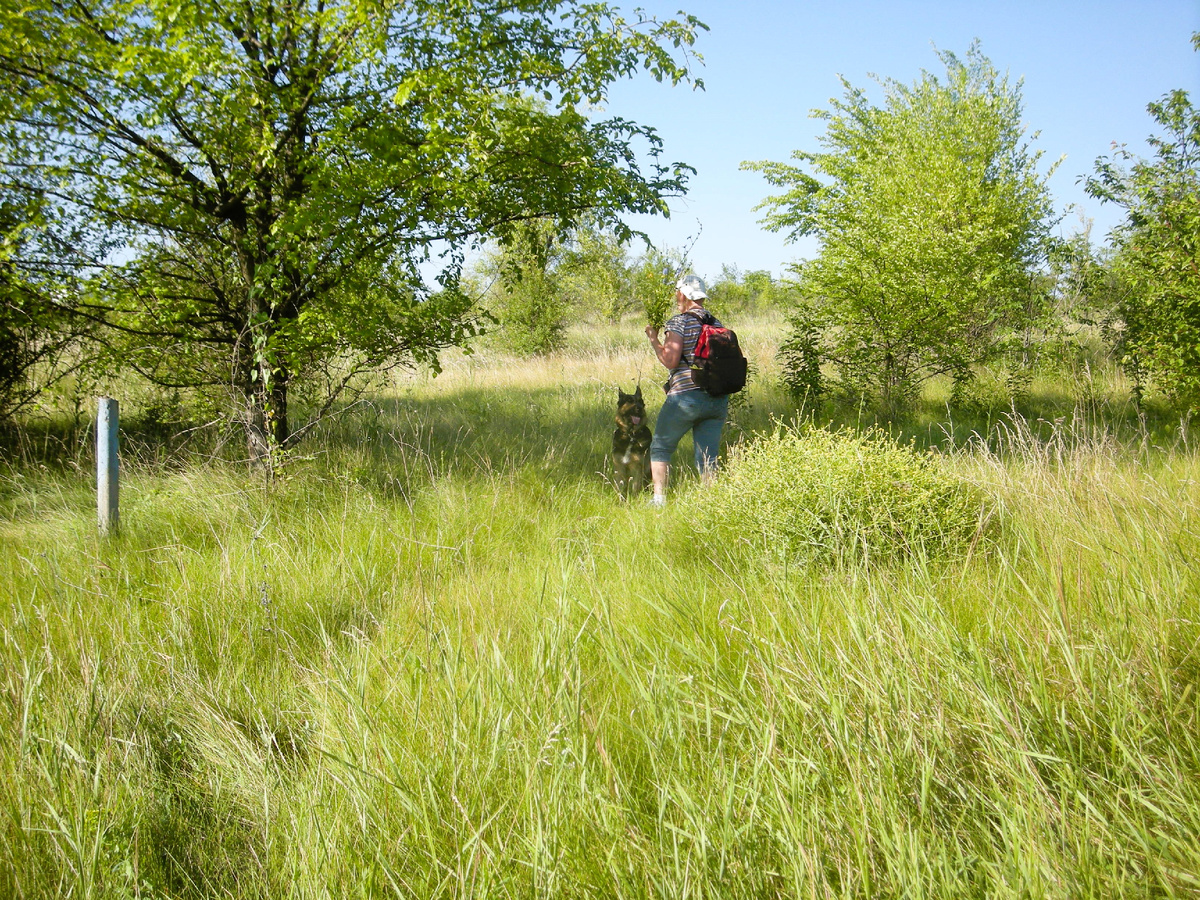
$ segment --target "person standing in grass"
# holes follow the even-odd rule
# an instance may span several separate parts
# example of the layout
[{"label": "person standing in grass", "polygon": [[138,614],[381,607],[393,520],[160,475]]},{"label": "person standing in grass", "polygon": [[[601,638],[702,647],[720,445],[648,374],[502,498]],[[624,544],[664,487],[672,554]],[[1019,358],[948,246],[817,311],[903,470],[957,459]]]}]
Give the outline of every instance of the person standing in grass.
[{"label": "person standing in grass", "polygon": [[669,464],[679,442],[688,430],[692,431],[696,466],[703,482],[707,483],[715,476],[721,435],[728,413],[729,396],[713,397],[693,381],[691,366],[705,311],[703,304],[707,297],[704,281],[695,274],[687,274],[677,281],[675,298],[677,313],[664,326],[665,341],[660,341],[657,328],[650,324],[645,330],[658,361],[671,372],[665,387],[667,395],[656,421],[650,454],[654,505],[664,505],[669,479]]}]

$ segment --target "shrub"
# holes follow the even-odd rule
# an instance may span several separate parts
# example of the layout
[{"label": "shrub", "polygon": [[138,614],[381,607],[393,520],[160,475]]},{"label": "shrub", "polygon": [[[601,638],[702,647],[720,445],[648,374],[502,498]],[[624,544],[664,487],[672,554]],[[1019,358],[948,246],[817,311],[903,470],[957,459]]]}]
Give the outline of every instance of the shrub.
[{"label": "shrub", "polygon": [[920,552],[935,555],[964,547],[973,539],[985,518],[982,500],[970,486],[946,472],[932,455],[919,453],[875,429],[864,434],[780,427],[775,433],[748,444],[735,455],[720,483],[722,520],[716,527],[723,539],[755,543],[783,558],[805,562],[836,559],[878,559]]},{"label": "shrub", "polygon": [[509,230],[503,242],[494,247],[480,265],[478,274],[491,280],[489,312],[499,324],[494,337],[502,347],[522,355],[546,354],[562,347],[571,307],[571,298],[565,293],[561,269],[564,252],[563,236],[556,223],[546,219],[533,219]]},{"label": "shrub", "polygon": [[792,398],[802,407],[806,404],[813,405],[820,399],[825,389],[821,372],[821,332],[805,306],[799,304],[796,310],[789,316],[790,332],[780,344],[777,356],[782,372],[783,382]]},{"label": "shrub", "polygon": [[516,277],[504,280],[492,309],[501,326],[494,332],[500,344],[511,351],[523,355],[545,354],[560,349],[563,345],[571,307],[570,298],[560,289],[559,280],[555,273],[529,268]]},{"label": "shrub", "polygon": [[818,152],[795,151],[799,165],[769,161],[743,164],[786,192],[764,200],[766,226],[795,238],[816,237],[822,247],[815,257],[793,267],[801,297],[820,315],[810,323],[821,331],[820,354],[848,390],[877,399],[892,415],[914,404],[927,380],[945,374],[967,382],[975,367],[994,359],[1005,336],[1038,320],[1047,299],[1036,277],[1043,267],[1054,210],[1051,196],[1023,122],[1020,84],[1011,84],[973,43],[964,61],[947,52],[939,54],[947,69],[944,79],[925,71],[911,86],[889,78],[880,82],[886,103],[873,106],[865,91],[844,82],[845,97],[812,114],[828,124]]}]

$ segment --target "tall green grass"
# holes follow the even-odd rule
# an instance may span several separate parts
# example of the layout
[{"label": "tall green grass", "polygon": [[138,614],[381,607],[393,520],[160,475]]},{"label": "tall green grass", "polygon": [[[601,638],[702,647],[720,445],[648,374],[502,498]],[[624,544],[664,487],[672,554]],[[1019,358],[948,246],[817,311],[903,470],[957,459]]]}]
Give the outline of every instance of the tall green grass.
[{"label": "tall green grass", "polygon": [[[939,448],[938,471],[985,496],[994,517],[988,536],[956,553],[799,566],[751,541],[714,539],[692,516],[714,496],[689,477],[678,478],[667,510],[621,501],[603,473],[617,385],[630,388],[647,356],[641,341],[597,330],[560,355],[523,363],[488,355],[449,360],[442,378],[410,377],[324,426],[271,485],[228,463],[129,462],[118,539],[97,538],[84,450],[41,469],[32,450],[2,470],[0,542],[0,895],[15,897],[1186,897],[1200,893],[1200,576],[1200,464],[1191,446],[1095,408],[1042,418],[1000,413],[977,439],[951,421],[897,427],[900,440],[924,436]],[[772,365],[770,327],[741,329],[760,377],[736,410],[733,439],[749,440],[789,411]]]}]

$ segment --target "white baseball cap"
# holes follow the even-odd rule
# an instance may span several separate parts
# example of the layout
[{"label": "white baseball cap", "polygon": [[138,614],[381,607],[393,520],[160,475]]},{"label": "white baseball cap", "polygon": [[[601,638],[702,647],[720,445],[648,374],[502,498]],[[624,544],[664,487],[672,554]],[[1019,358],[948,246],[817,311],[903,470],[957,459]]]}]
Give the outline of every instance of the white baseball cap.
[{"label": "white baseball cap", "polygon": [[676,290],[680,292],[690,300],[695,301],[702,300],[707,298],[706,287],[703,280],[695,274],[689,273],[678,280],[676,284]]}]

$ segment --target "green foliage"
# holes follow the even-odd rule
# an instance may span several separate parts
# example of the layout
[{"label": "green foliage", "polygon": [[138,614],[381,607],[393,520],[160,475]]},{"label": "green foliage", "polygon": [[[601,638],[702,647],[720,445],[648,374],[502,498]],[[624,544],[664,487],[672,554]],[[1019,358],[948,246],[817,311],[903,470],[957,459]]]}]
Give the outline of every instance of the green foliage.
[{"label": "green foliage", "polygon": [[615,230],[599,229],[591,219],[565,228],[553,220],[542,218],[508,227],[502,236],[474,267],[469,280],[475,292],[485,296],[489,310],[502,326],[492,336],[498,344],[521,354],[545,353],[561,347],[565,330],[572,315],[582,322],[617,324],[626,313],[639,307],[661,328],[673,303],[673,284],[683,264],[680,252],[648,246],[645,252],[632,258],[627,244]]},{"label": "green foliage", "polygon": [[497,312],[500,326],[496,333],[502,346],[521,354],[544,354],[561,348],[571,309],[569,298],[561,291],[554,274],[529,266],[521,274],[504,284]]},{"label": "green foliage", "polygon": [[766,270],[743,272],[735,265],[724,265],[719,277],[708,284],[709,303],[705,304],[719,314],[731,314],[752,315],[783,307],[793,300],[793,285],[778,281]]},{"label": "green foliage", "polygon": [[1122,287],[1113,270],[1111,252],[1092,244],[1090,224],[1067,239],[1053,242],[1050,246],[1048,256],[1048,275],[1052,280],[1055,303],[1054,316],[1061,320],[1098,325],[1108,323],[1117,314],[1121,299]]},{"label": "green foliage", "polygon": [[[48,149],[23,117],[24,104],[37,101],[23,94],[28,88],[18,69],[0,64],[0,422],[5,422],[71,374],[82,360],[78,339],[88,331],[86,318],[80,315],[81,285],[91,259],[105,250],[103,241],[93,236],[91,240],[76,225],[82,211],[63,201],[59,193],[57,180],[29,160],[44,158]],[[34,24],[24,20],[0,38],[17,42]],[[0,22],[9,17],[5,7],[0,7]]]},{"label": "green foliage", "polygon": [[1125,359],[1126,373],[1133,376],[1133,391],[1140,397],[1142,377],[1133,362],[1127,344],[1129,333],[1121,312],[1128,290],[1113,264],[1113,251],[1092,244],[1090,222],[1085,222],[1085,227],[1067,239],[1051,242],[1044,279],[1049,283],[1053,301],[1053,310],[1035,333],[1027,334],[1022,347],[1013,347],[1013,358],[1019,348],[1023,359],[1011,361],[1029,376],[1034,370],[1061,371],[1064,363],[1075,366],[1081,376],[1094,367]]},{"label": "green foliage", "polygon": [[63,233],[56,208],[40,193],[17,185],[0,183],[0,422],[5,421],[34,402],[47,390],[73,372],[80,362],[79,339],[88,332],[87,321],[79,315],[79,270],[84,257]]},{"label": "green foliage", "polygon": [[787,192],[765,200],[767,228],[820,238],[820,255],[796,269],[809,312],[805,322],[821,331],[821,353],[852,391],[878,397],[889,410],[911,403],[921,382],[942,372],[967,381],[974,367],[993,356],[1007,333],[1041,312],[1043,301],[1032,275],[1043,256],[1052,210],[1045,178],[1036,173],[1039,156],[1024,143],[1019,85],[1011,85],[973,45],[964,61],[944,52],[945,80],[926,73],[912,85],[883,80],[884,106],[871,105],[864,91],[844,82],[845,97],[813,115],[827,123],[820,152],[795,151],[799,166],[772,162],[744,163]]},{"label": "green foliage", "polygon": [[719,485],[720,499],[713,506],[722,510],[717,534],[724,540],[747,541],[783,558],[806,562],[863,558],[876,561],[916,553],[932,556],[965,548],[986,518],[980,496],[933,458],[901,445],[881,432],[855,433],[781,428],[742,447],[732,460]]},{"label": "green foliage", "polygon": [[480,275],[491,282],[486,301],[492,316],[499,322],[493,336],[501,346],[521,354],[543,354],[561,348],[572,305],[571,298],[564,289],[563,265],[564,243],[550,220],[541,219],[522,223],[510,229],[505,243],[480,265]]},{"label": "green foliage", "polygon": [[673,309],[675,292],[674,286],[679,276],[684,270],[686,261],[679,251],[672,249],[660,249],[651,247],[633,263],[632,270],[633,287],[636,299],[644,311],[647,323],[658,329],[662,328]]},{"label": "green foliage", "polygon": [[[335,391],[361,369],[436,362],[438,349],[464,343],[477,329],[476,313],[457,288],[462,253],[473,240],[535,215],[571,222],[584,210],[623,235],[622,213],[665,213],[665,198],[683,189],[688,169],[660,162],[660,142],[653,130],[622,119],[591,120],[584,109],[604,102],[609,84],[643,70],[662,82],[692,81],[688,66],[698,20],[625,17],[605,3],[412,0],[311,0],[289,4],[103,0],[85,5],[55,0],[0,8],[0,69],[9,74],[3,165],[53,183],[66,206],[89,213],[88,225],[123,242],[91,294],[92,312],[114,328],[113,367],[128,366],[167,386],[230,385],[243,404],[252,453],[292,439],[287,403],[292,382],[322,367],[339,367],[344,377],[330,381]],[[419,270],[439,247],[444,250],[438,290],[429,290]],[[638,147],[648,148],[651,164],[644,172],[637,162]]]},{"label": "green foliage", "polygon": [[780,344],[777,356],[780,366],[782,380],[793,400],[800,406],[811,406],[820,400],[826,389],[822,375],[821,331],[811,310],[801,300],[788,317],[788,332]]},{"label": "green foliage", "polygon": [[619,322],[622,316],[634,307],[632,270],[628,258],[626,243],[611,230],[602,230],[587,223],[573,231],[569,239],[563,264],[562,288],[583,318],[599,318],[610,323]]},{"label": "green foliage", "polygon": [[[1175,90],[1146,108],[1166,133],[1150,139],[1156,155],[1153,161],[1137,160],[1128,171],[1119,165],[1134,158],[1123,148],[1111,158],[1100,157],[1096,164],[1096,174],[1086,181],[1090,195],[1122,205],[1127,211],[1126,221],[1113,232],[1116,251],[1112,269],[1124,288],[1117,308],[1124,323],[1123,359],[1136,377],[1145,375],[1180,405],[1193,410],[1200,408],[1200,113],[1183,90]],[[1200,31],[1192,39],[1200,49]]]}]

